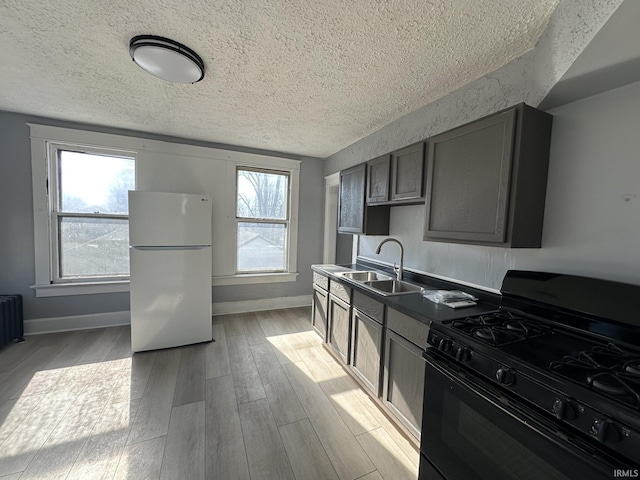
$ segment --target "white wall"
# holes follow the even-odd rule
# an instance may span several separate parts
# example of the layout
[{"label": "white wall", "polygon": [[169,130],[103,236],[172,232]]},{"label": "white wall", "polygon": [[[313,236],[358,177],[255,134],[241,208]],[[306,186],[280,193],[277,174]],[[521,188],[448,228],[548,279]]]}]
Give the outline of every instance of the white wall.
[{"label": "white wall", "polygon": [[[197,147],[178,146],[178,151],[164,152],[159,148],[169,148],[176,151],[176,145],[156,142],[158,149],[146,150],[138,155],[136,167],[137,189],[145,191],[156,191],[176,193],[208,194],[212,195],[212,242],[214,247],[212,258],[212,272],[214,277],[235,276],[236,224],[235,214],[236,206],[236,165],[279,169],[284,171],[291,170],[291,194],[294,202],[299,200],[298,178],[301,161]],[[297,246],[298,207],[292,205],[289,232],[292,236],[292,242]],[[296,249],[292,249],[292,254],[295,260]]]},{"label": "white wall", "polygon": [[[440,243],[423,241],[424,206],[396,207],[391,210],[390,235],[399,239],[405,244],[405,266],[414,269],[460,280],[497,290],[507,269],[526,269],[577,274],[640,284],[640,83],[636,83],[551,110],[554,120],[542,249],[511,249]],[[374,259],[392,262],[397,260],[397,249],[386,245],[381,255],[375,255],[374,249],[383,237],[364,237],[360,238],[360,255]]]},{"label": "white wall", "polygon": [[[192,140],[62,121],[8,112],[0,112],[0,204],[11,207],[0,209],[0,293],[22,294],[24,298],[25,318],[29,320],[36,319],[63,318],[67,319],[95,317],[99,323],[110,315],[120,322],[119,315],[129,310],[129,293],[117,293],[38,298],[30,287],[35,283],[34,240],[34,227],[29,123],[119,135],[182,144],[190,151],[193,146],[301,160],[297,268],[300,273],[296,281],[253,285],[229,285],[213,287],[213,303],[230,302],[247,302],[286,297],[310,296],[312,280],[311,264],[322,262],[323,175],[324,163],[321,159]],[[197,172],[187,173],[173,157],[172,174],[176,176],[174,186],[182,188],[190,181],[190,188],[199,188],[208,178],[193,179]],[[170,174],[157,171],[157,176],[147,176],[155,182],[163,182],[162,177]],[[156,161],[170,163],[170,158]],[[88,322],[87,327],[100,324]],[[49,331],[49,327],[43,327],[41,331]]]}]

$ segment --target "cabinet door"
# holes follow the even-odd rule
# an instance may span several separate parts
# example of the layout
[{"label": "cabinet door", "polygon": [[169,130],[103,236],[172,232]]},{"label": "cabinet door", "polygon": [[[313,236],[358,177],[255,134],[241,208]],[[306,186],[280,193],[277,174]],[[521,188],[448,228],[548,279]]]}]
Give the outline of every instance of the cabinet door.
[{"label": "cabinet door", "polygon": [[366,163],[344,171],[340,173],[339,196],[339,222],[338,226],[339,232],[346,233],[362,233],[364,229],[365,201],[365,185]]},{"label": "cabinet door", "polygon": [[327,318],[328,308],[328,293],[314,284],[313,288],[312,307],[312,326],[320,336],[324,342],[326,342],[327,324],[328,316]]},{"label": "cabinet door", "polygon": [[447,239],[471,242],[502,243],[506,241],[507,223],[516,110],[512,109],[452,130],[432,138],[429,143],[427,182],[427,204],[424,239]]},{"label": "cabinet door", "polygon": [[383,393],[383,401],[390,411],[416,438],[420,438],[424,389],[425,362],[422,356],[423,350],[413,344],[391,330],[386,329]]},{"label": "cabinet door", "polygon": [[422,199],[423,193],[424,143],[422,142],[394,152],[391,157],[391,201],[397,201],[417,200]]},{"label": "cabinet door", "polygon": [[350,306],[330,293],[328,302],[329,310],[329,320],[328,343],[344,363],[348,365],[349,359],[350,330],[351,330]]},{"label": "cabinet door", "polygon": [[380,395],[381,358],[383,329],[382,325],[354,308],[352,312],[351,367],[353,372],[376,397]]},{"label": "cabinet door", "polygon": [[389,201],[389,187],[390,165],[390,155],[385,155],[383,156],[367,162],[367,193],[366,204],[372,204]]},{"label": "cabinet door", "polygon": [[365,204],[365,198],[366,164],[361,164],[340,173],[338,217],[338,233],[355,234],[385,235],[389,234],[389,206],[373,206],[368,208]]}]

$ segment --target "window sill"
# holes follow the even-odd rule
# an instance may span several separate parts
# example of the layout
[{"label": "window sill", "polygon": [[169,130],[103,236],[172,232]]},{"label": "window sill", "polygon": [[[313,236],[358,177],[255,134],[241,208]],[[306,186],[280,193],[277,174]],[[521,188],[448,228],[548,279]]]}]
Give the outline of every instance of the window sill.
[{"label": "window sill", "polygon": [[[118,293],[130,291],[130,283],[127,279],[120,281],[92,282],[33,285],[30,288],[34,289],[38,298],[43,297],[72,296],[78,295],[93,294]],[[266,274],[242,274],[230,276],[226,276],[212,277],[212,286],[239,285],[291,282],[295,282],[299,273],[270,273]]]},{"label": "window sill", "polygon": [[121,280],[117,281],[95,282],[69,283],[51,284],[37,285],[33,285],[29,288],[35,289],[36,297],[50,297],[95,294],[130,292],[129,280]]},{"label": "window sill", "polygon": [[267,283],[295,282],[299,274],[295,272],[293,273],[276,273],[254,274],[239,274],[231,276],[220,276],[212,278],[212,286],[235,285],[262,284]]}]

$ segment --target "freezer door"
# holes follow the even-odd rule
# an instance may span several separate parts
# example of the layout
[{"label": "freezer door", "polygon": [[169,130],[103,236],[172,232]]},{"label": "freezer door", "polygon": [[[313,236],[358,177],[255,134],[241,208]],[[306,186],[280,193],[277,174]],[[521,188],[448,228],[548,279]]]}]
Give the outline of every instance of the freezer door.
[{"label": "freezer door", "polygon": [[175,248],[162,249],[158,248],[130,248],[131,330],[132,349],[134,352],[166,348],[208,341],[212,340],[211,293],[211,247]]},{"label": "freezer door", "polygon": [[212,212],[210,195],[198,195],[155,192],[129,191],[129,237],[131,246],[171,246],[194,245],[211,245],[211,218]]}]

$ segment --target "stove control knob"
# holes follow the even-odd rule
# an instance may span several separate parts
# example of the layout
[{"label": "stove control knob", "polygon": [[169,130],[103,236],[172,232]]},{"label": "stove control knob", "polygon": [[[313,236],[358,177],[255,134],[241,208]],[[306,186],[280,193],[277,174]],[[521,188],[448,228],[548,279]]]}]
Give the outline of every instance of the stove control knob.
[{"label": "stove control knob", "polygon": [[452,348],[452,344],[451,340],[443,338],[444,339],[441,339],[438,345],[438,349],[442,352],[447,352]]},{"label": "stove control knob", "polygon": [[469,349],[462,347],[461,347],[457,349],[455,357],[458,361],[465,363],[471,360],[471,353]]},{"label": "stove control knob", "polygon": [[552,411],[559,420],[574,420],[577,416],[577,409],[575,405],[571,400],[567,399],[556,399],[552,407]]},{"label": "stove control knob", "polygon": [[590,433],[595,437],[602,443],[616,443],[621,439],[621,435],[619,430],[617,426],[612,422],[608,420],[596,418],[591,428]]},{"label": "stove control knob", "polygon": [[502,367],[496,371],[495,377],[498,382],[503,385],[508,386],[515,384],[515,376],[512,371],[506,368]]}]

